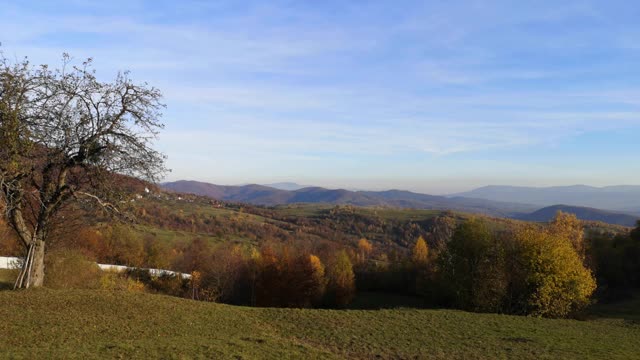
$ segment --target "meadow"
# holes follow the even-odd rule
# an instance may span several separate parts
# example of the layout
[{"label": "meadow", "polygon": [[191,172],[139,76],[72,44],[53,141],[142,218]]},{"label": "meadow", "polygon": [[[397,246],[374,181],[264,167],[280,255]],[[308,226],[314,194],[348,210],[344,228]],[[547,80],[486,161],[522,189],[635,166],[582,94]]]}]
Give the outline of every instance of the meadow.
[{"label": "meadow", "polygon": [[200,302],[159,295],[113,291],[36,289],[32,291],[0,291],[0,326],[0,358],[116,358],[139,359],[145,358],[198,359],[212,358],[233,359],[265,358],[274,359],[300,358],[331,359],[351,358],[356,359],[560,359],[627,359],[640,358],[640,325],[630,308],[637,310],[637,302],[630,302],[626,315],[614,312],[608,319],[609,308],[601,306],[598,316],[585,321],[558,320],[490,314],[481,314],[452,310],[396,309],[374,310],[329,310],[254,308]]}]

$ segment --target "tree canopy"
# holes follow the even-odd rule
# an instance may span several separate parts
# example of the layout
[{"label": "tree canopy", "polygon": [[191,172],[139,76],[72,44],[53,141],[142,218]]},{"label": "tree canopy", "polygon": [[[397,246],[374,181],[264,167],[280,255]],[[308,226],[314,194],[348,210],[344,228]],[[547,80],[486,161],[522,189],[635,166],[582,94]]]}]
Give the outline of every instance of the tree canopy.
[{"label": "tree canopy", "polygon": [[165,172],[164,155],[152,148],[153,142],[163,125],[160,121],[162,105],[160,91],[146,84],[135,84],[126,73],[118,73],[112,82],[99,81],[91,67],[91,58],[78,66],[74,66],[70,57],[64,54],[61,68],[52,70],[46,65],[35,67],[26,60],[14,64],[0,56],[0,141],[3,145],[0,149],[0,197],[5,217],[26,249],[24,266],[15,287],[41,286],[44,278],[44,248],[52,221],[61,209],[73,199],[85,199],[116,212],[111,187],[115,174],[127,175],[154,182]]}]

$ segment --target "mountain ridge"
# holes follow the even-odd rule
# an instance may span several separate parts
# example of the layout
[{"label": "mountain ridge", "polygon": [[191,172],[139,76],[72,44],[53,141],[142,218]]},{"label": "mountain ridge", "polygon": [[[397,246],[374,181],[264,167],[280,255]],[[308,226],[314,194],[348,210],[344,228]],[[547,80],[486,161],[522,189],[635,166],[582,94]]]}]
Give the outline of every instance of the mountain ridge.
[{"label": "mountain ridge", "polygon": [[629,214],[619,213],[593,208],[564,205],[560,204],[543,208],[531,213],[518,216],[516,218],[520,220],[539,222],[547,222],[553,219],[559,210],[560,211],[573,214],[581,220],[588,221],[598,221],[610,224],[626,226],[630,227],[635,226],[637,222],[640,218]]},{"label": "mountain ridge", "polygon": [[511,186],[503,185],[490,185],[465,192],[448,195],[451,197],[475,198],[494,201],[504,202],[525,203],[545,207],[560,204],[565,204],[570,206],[587,207],[622,212],[640,213],[640,186],[632,185],[620,185],[600,187],[581,185],[542,187]]},{"label": "mountain ridge", "polygon": [[[189,180],[180,180],[161,184],[163,188],[172,191],[200,195],[224,201],[270,206],[304,203],[317,203],[362,206],[384,206],[402,208],[461,211],[522,220],[542,222],[551,220],[558,210],[575,214],[579,219],[589,221],[600,221],[616,225],[633,226],[640,214],[632,211],[618,211],[593,207],[554,203],[546,206],[489,200],[487,199],[459,196],[444,196],[424,194],[396,189],[381,191],[354,191],[342,189],[328,189],[316,186],[312,186],[294,190],[283,190],[263,185],[253,184],[237,186],[227,186]],[[580,195],[592,188],[584,185],[566,187],[556,187],[564,190],[571,189]],[[486,187],[504,190],[503,186]],[[510,189],[518,189],[522,187],[506,187]],[[629,186],[618,186],[618,190]]]},{"label": "mountain ridge", "polygon": [[255,205],[273,206],[278,205],[300,203],[325,203],[341,205],[370,206],[386,206],[423,209],[468,211],[469,212],[508,217],[523,213],[528,213],[538,208],[532,205],[497,202],[478,199],[450,198],[443,196],[421,194],[403,190],[371,191],[354,191],[342,189],[328,189],[320,187],[308,187],[292,191],[282,190],[266,186],[253,184],[238,186],[225,186],[196,181],[182,180],[160,184],[163,188],[178,192],[190,193],[226,201],[243,202]]}]

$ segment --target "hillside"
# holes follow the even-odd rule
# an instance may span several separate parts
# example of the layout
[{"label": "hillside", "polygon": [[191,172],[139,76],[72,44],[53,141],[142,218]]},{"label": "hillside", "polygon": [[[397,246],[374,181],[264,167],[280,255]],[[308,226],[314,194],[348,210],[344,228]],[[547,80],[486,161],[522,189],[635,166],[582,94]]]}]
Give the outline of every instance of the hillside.
[{"label": "hillside", "polygon": [[368,206],[387,206],[405,208],[443,210],[451,210],[507,217],[536,210],[535,206],[523,204],[497,202],[488,200],[464,198],[462,197],[452,198],[422,194],[399,190],[377,191],[352,191],[341,189],[327,189],[319,187],[311,187],[294,190],[283,190],[260,185],[224,186],[194,181],[178,181],[162,184],[162,187],[168,190],[205,196],[219,200],[269,206],[304,203]]},{"label": "hillside", "polygon": [[[379,247],[389,250],[393,248],[402,251],[408,249],[418,236],[423,236],[433,246],[451,233],[452,229],[442,225],[453,219],[453,226],[473,216],[469,213],[443,210],[409,209],[397,207],[358,207],[346,205],[316,204],[292,204],[266,208],[264,207],[214,201],[207,197],[178,193],[162,193],[147,196],[132,203],[132,212],[137,213],[138,229],[144,237],[153,237],[165,243],[184,242],[195,237],[206,239],[213,243],[229,242],[258,244],[270,241],[289,241],[300,243],[318,244],[325,242],[354,246],[360,238],[365,237]],[[589,223],[585,225],[588,230],[616,233],[628,230],[619,226],[602,223]],[[496,228],[508,228],[518,221],[502,217],[483,217]]]},{"label": "hillside", "polygon": [[20,292],[0,291],[0,333],[13,335],[0,337],[0,358],[118,358],[137,359],[158,358],[281,359],[285,358],[352,359],[392,358],[433,359],[485,359],[506,358],[529,359],[625,359],[640,358],[637,342],[640,337],[640,325],[620,319],[602,319],[593,321],[555,320],[488,314],[476,314],[458,311],[403,309],[364,311],[309,310],[238,307],[193,301],[157,295],[85,290],[63,291],[41,290]]},{"label": "hillside", "polygon": [[581,185],[573,186],[543,187],[542,188],[510,186],[487,186],[467,192],[451,195],[457,196],[482,199],[494,201],[532,204],[540,206],[549,206],[557,204],[562,204],[632,213],[640,213],[640,186],[624,186],[594,187]]},{"label": "hillside", "polygon": [[587,221],[597,221],[617,225],[627,226],[631,227],[636,225],[636,221],[640,219],[640,217],[626,214],[611,212],[593,208],[573,206],[563,205],[553,205],[555,206],[546,207],[529,214],[522,215],[518,217],[520,220],[540,222],[547,222],[553,219],[558,211],[575,214],[579,219]]},{"label": "hillside", "polygon": [[[189,193],[226,201],[269,206],[297,204],[322,204],[388,207],[408,209],[449,210],[530,221],[543,222],[549,221],[558,210],[576,214],[580,219],[588,221],[598,221],[614,225],[634,226],[640,214],[616,212],[590,207],[570,205],[552,205],[540,209],[536,206],[504,201],[496,201],[479,198],[458,196],[452,197],[437,196],[400,190],[374,191],[352,191],[341,189],[335,190],[316,187],[310,187],[292,191],[277,189],[261,185],[223,186],[193,181],[178,181],[161,185],[166,189],[182,193]],[[488,187],[464,195],[471,196],[490,196],[494,188],[496,192],[513,193],[516,200],[524,200],[525,193],[519,193],[523,188],[511,187]],[[585,192],[595,188],[579,186],[575,187],[552,188],[556,191],[570,193],[575,197],[586,196]],[[635,191],[635,187],[611,187],[608,192],[617,194]],[[563,198],[562,194],[558,193],[559,198]],[[539,199],[532,203],[543,201]]]}]

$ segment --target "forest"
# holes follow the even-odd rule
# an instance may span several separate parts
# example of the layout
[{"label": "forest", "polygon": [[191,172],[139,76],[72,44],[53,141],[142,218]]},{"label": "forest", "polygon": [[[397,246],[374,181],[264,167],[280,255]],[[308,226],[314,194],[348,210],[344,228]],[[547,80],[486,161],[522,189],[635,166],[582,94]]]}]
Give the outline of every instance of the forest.
[{"label": "forest", "polygon": [[[573,215],[560,212],[550,224],[532,223],[451,212],[336,206],[308,206],[262,207],[221,202],[193,195],[171,193],[154,188],[146,195],[141,183],[126,184],[130,199],[125,207],[132,217],[127,221],[114,221],[108,216],[85,217],[77,206],[66,208],[66,216],[77,220],[55,228],[48,245],[46,286],[68,288],[116,288],[134,291],[150,291],[199,300],[260,307],[331,308],[348,308],[357,294],[390,294],[415,298],[419,307],[457,308],[470,311],[550,317],[579,317],[590,304],[626,299],[639,287],[640,230],[580,221]],[[6,255],[22,256],[24,250],[4,226],[1,247]],[[96,269],[95,262],[140,268],[123,274],[104,274]],[[192,275],[189,280],[174,276],[152,277],[144,268],[169,269]]]}]

